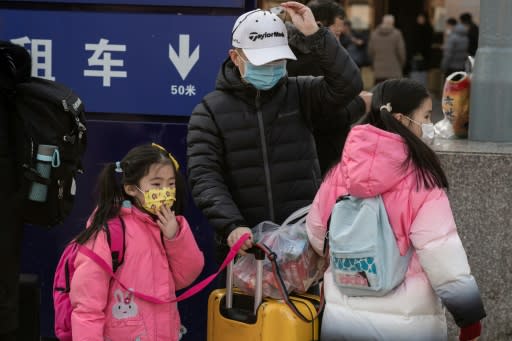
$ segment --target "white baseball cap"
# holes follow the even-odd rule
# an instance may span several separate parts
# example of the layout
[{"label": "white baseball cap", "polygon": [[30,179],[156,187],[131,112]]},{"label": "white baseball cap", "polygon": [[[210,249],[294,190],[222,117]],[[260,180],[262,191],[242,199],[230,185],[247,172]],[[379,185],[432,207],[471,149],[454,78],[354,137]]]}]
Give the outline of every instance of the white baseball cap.
[{"label": "white baseball cap", "polygon": [[280,59],[291,59],[296,60],[297,58],[289,47],[286,27],[282,20],[276,15],[268,11],[258,9],[242,14],[236,21],[232,31],[232,47],[241,48],[251,64],[258,66]]}]

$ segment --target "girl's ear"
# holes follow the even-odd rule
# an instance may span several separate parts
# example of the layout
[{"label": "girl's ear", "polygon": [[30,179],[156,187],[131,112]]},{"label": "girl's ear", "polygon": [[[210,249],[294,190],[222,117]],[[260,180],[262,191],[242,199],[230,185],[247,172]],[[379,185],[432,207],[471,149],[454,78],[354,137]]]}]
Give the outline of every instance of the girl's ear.
[{"label": "girl's ear", "polygon": [[401,113],[393,113],[392,115],[396,120],[401,121],[403,116],[403,114]]},{"label": "girl's ear", "polygon": [[126,193],[127,194],[132,197],[135,197],[138,191],[138,190],[135,185],[124,184],[124,190]]},{"label": "girl's ear", "polygon": [[401,113],[393,113],[392,116],[404,126],[404,127],[409,128],[409,127],[411,123],[409,119],[406,118],[408,117]]}]

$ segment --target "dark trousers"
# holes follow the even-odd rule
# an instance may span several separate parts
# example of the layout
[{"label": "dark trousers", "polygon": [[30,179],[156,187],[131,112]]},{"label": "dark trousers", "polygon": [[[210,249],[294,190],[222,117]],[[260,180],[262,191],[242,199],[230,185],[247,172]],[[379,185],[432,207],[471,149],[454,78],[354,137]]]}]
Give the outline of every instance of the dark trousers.
[{"label": "dark trousers", "polygon": [[18,295],[21,252],[23,226],[15,215],[12,214],[13,210],[7,211],[7,205],[3,205],[0,209],[0,217],[2,217],[0,224],[0,291],[0,334],[15,330],[18,326],[17,315],[18,317],[18,303],[19,299]]},{"label": "dark trousers", "polygon": [[8,110],[5,97],[0,92],[0,179],[1,183],[0,188],[0,340],[15,340],[13,332],[18,328],[18,323],[19,277],[21,257],[21,249],[23,229],[23,225],[21,221],[19,209],[19,201],[16,196],[17,188],[17,179],[13,161],[14,149],[12,134],[12,123],[9,119]]}]

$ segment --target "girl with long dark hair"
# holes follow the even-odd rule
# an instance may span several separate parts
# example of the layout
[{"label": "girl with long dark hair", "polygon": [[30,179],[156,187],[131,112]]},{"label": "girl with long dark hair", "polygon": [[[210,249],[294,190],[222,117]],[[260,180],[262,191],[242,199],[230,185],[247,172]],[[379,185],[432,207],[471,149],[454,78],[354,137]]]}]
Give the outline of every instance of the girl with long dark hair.
[{"label": "girl with long dark hair", "polygon": [[451,313],[460,329],[460,340],[473,340],[481,334],[481,319],[486,316],[477,285],[470,271],[465,251],[458,235],[447,195],[448,182],[436,155],[429,145],[433,137],[433,128],[431,120],[432,102],[427,90],[420,84],[411,80],[387,80],[377,85],[373,91],[372,108],[350,132],[339,163],[328,173],[315,198],[307,220],[307,228],[310,241],[315,250],[322,254],[329,216],[338,198],[347,194],[360,198],[370,198],[380,194],[401,256],[412,253],[404,280],[390,292],[381,297],[369,296],[361,297],[349,296],[344,293],[341,285],[337,285],[338,264],[331,263],[324,276],[324,283],[326,304],[322,325],[322,340],[411,340],[426,341],[447,339],[447,329],[443,305]]},{"label": "girl with long dark hair", "polygon": [[[186,219],[182,215],[185,187],[178,170],[179,165],[172,155],[158,144],[136,146],[120,161],[110,163],[105,166],[98,179],[99,193],[97,206],[90,219],[88,228],[76,238],[76,242],[85,245],[112,267],[112,260],[105,225],[114,219],[122,219],[125,227],[125,248],[123,262],[116,271],[117,280],[113,280],[97,263],[78,251],[75,261],[75,271],[71,281],[70,297],[72,308],[71,323],[73,340],[154,340],[177,341],[180,337],[180,318],[176,303],[157,304],[140,299],[132,294],[131,290],[168,302],[175,298],[175,291],[189,285],[200,274],[204,263],[203,254],[199,249]],[[126,291],[119,283],[123,283],[130,288]]]}]

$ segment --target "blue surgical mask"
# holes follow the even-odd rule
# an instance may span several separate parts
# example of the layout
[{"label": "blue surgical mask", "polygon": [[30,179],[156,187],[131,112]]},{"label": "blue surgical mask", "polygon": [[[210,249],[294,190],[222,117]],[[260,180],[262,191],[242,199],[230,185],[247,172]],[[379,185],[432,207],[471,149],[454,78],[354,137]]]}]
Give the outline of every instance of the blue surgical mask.
[{"label": "blue surgical mask", "polygon": [[251,84],[256,88],[260,90],[266,90],[270,89],[276,85],[280,79],[286,75],[286,60],[279,61],[257,66],[253,65],[249,62],[245,60],[245,71],[242,77],[244,80]]}]

